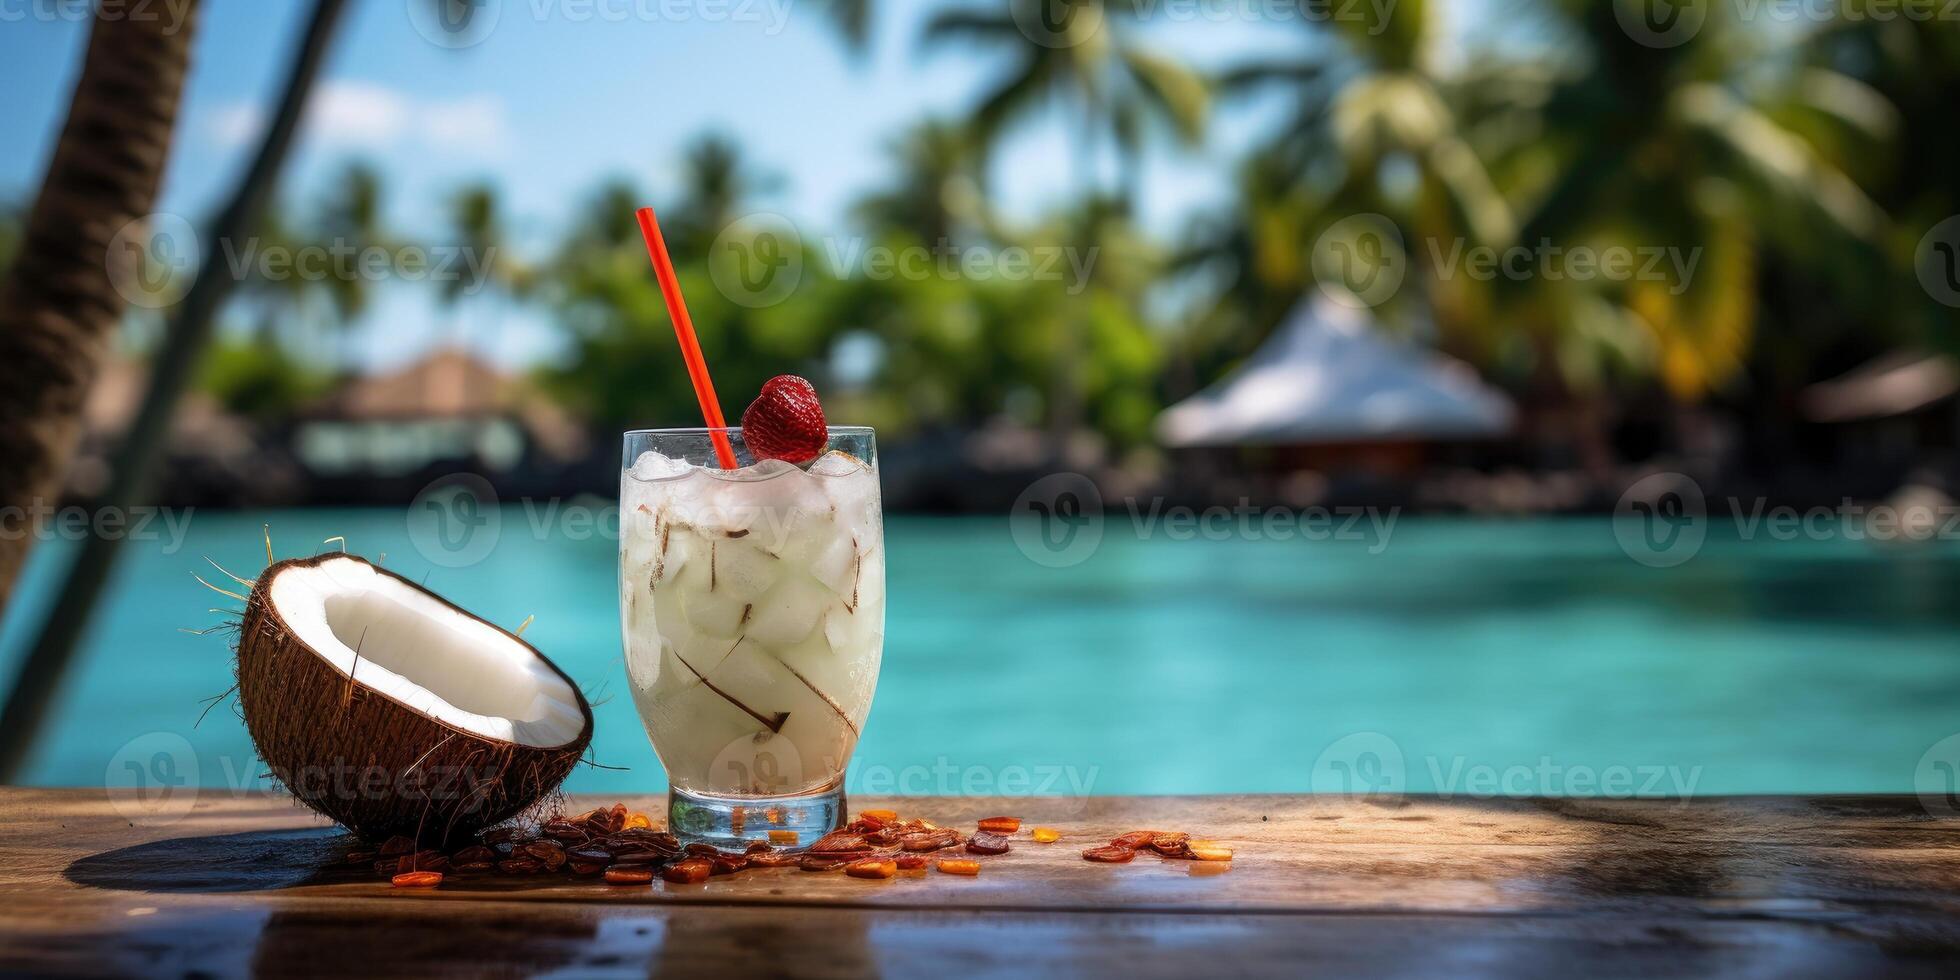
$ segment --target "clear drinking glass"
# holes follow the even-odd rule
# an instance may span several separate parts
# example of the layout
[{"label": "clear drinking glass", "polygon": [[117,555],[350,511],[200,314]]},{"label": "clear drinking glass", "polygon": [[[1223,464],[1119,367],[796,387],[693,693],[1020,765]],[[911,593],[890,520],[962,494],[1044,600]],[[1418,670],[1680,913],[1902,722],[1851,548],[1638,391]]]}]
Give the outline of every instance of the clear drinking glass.
[{"label": "clear drinking glass", "polygon": [[885,603],[882,516],[874,434],[866,427],[830,427],[827,451],[807,467],[776,460],[754,461],[738,427],[725,429],[742,467],[720,469],[708,428],[625,432],[620,497],[620,604],[627,669],[636,706],[669,779],[669,828],[681,838],[734,846],[778,830],[795,831],[804,845],[844,822],[843,776],[869,710],[881,660]]}]

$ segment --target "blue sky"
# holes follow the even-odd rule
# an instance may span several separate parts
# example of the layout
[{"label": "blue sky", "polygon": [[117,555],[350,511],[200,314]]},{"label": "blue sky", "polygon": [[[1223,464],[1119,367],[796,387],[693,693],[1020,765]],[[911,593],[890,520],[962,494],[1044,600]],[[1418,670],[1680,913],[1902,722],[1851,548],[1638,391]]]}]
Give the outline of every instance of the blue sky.
[{"label": "blue sky", "polygon": [[[659,202],[670,200],[681,149],[703,131],[731,133],[755,162],[785,179],[772,198],[756,202],[821,231],[837,230],[849,201],[887,177],[886,143],[912,121],[965,113],[999,66],[961,49],[925,53],[914,43],[929,12],[953,1],[898,0],[882,3],[869,56],[856,61],[844,50],[815,0],[509,0],[482,42],[459,50],[431,43],[410,20],[411,7],[429,0],[360,0],[342,29],[282,186],[282,200],[310,206],[325,179],[354,159],[372,160],[387,176],[389,221],[410,234],[435,234],[441,199],[463,180],[488,179],[501,189],[521,243],[548,244],[600,180],[620,174],[634,179]],[[287,0],[208,0],[195,42],[194,62],[160,210],[203,217],[240,171],[308,5]],[[85,40],[85,23],[28,16],[1,25],[0,199],[23,201],[37,184],[59,127]],[[1225,115],[1201,151],[1155,153],[1145,176],[1142,211],[1151,226],[1165,231],[1225,195],[1233,163],[1252,131],[1254,111]],[[1188,19],[1147,25],[1148,41],[1200,67],[1220,67],[1248,55],[1300,45],[1300,26],[1241,18]],[[1001,154],[995,177],[1009,214],[1032,214],[1068,193],[1065,130],[1050,120],[1031,126]],[[383,289],[371,314],[389,328],[363,331],[369,364],[395,363],[446,339],[455,325],[429,303],[428,290],[399,284]],[[493,357],[516,365],[550,357],[554,335],[540,313],[500,310]]]}]

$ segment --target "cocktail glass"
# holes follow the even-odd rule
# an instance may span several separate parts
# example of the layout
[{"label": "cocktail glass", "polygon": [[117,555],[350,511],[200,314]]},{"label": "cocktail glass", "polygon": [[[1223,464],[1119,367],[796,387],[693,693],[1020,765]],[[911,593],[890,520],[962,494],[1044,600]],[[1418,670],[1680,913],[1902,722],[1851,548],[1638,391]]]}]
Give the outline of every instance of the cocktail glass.
[{"label": "cocktail glass", "polygon": [[804,845],[844,823],[843,776],[871,704],[882,653],[885,601],[881,502],[873,431],[862,427],[830,427],[827,451],[808,466],[752,458],[738,427],[726,428],[741,467],[732,471],[718,467],[709,429],[640,430],[625,433],[620,496],[620,603],[626,662],[634,700],[669,781],[669,828],[684,840],[736,846],[788,830]]}]

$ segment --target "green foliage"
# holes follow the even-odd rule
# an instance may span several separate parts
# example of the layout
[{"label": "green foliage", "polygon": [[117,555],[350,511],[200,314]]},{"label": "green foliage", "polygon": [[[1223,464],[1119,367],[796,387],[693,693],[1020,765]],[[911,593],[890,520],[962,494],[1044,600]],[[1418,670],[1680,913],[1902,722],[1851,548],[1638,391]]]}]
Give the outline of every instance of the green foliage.
[{"label": "green foliage", "polygon": [[275,344],[261,339],[221,341],[208,354],[196,383],[199,390],[212,395],[225,410],[250,418],[272,420],[289,417],[306,403],[325,393],[331,385],[331,375],[307,366]]}]

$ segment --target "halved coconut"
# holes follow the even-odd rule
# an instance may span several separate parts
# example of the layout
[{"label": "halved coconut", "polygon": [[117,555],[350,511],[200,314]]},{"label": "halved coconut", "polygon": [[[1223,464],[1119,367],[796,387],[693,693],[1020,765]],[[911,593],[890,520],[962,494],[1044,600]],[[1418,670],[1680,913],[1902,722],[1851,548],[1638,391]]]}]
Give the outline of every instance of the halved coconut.
[{"label": "halved coconut", "polygon": [[306,805],[373,840],[399,834],[437,842],[468,834],[521,812],[561,784],[591,740],[591,707],[567,675],[529,644],[406,579],[354,556],[334,554],[277,562],[254,582],[241,624],[237,663],[240,701],[249,733],[276,777]]}]

